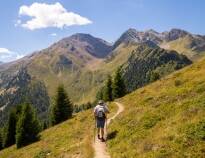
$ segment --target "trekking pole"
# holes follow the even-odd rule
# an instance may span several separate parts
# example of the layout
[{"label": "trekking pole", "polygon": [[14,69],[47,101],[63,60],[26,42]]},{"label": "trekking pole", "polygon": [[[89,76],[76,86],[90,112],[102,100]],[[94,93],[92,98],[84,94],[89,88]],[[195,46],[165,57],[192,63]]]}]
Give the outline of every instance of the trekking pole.
[{"label": "trekking pole", "polygon": [[95,116],[95,120],[94,131],[94,141],[95,143],[96,131],[96,118]]},{"label": "trekking pole", "polygon": [[105,128],[106,138],[105,138],[107,141],[107,118],[106,116],[105,124]]}]

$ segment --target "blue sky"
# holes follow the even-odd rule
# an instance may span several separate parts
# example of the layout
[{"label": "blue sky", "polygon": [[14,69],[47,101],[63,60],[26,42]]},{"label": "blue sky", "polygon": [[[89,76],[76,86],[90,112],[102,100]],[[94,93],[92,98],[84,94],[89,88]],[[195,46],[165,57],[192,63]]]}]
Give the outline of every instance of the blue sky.
[{"label": "blue sky", "polygon": [[10,61],[21,57],[36,50],[39,50],[46,47],[64,37],[70,36],[71,34],[79,32],[84,33],[89,33],[93,35],[104,39],[111,42],[115,41],[123,32],[129,28],[135,28],[138,30],[154,29],[160,32],[168,30],[172,28],[181,28],[193,33],[205,35],[205,1],[203,0],[37,0],[22,0],[14,1],[2,0],[0,7],[1,12],[0,17],[1,21],[0,30],[0,61]]}]

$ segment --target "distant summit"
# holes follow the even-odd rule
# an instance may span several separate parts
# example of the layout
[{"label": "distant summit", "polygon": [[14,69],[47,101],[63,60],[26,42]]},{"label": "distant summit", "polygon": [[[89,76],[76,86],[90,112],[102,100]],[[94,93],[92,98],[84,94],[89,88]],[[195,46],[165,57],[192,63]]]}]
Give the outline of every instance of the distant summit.
[{"label": "distant summit", "polygon": [[180,29],[174,28],[169,31],[167,31],[160,33],[152,29],[151,29],[144,31],[137,31],[136,29],[130,28],[122,34],[118,40],[114,43],[113,48],[117,48],[120,44],[125,43],[125,44],[132,43],[138,43],[136,44],[144,43],[149,43],[157,45],[165,49],[173,50],[177,51],[182,54],[186,55],[191,59],[197,59],[200,54],[205,53],[205,36],[201,35],[197,35],[190,33],[187,31]]},{"label": "distant summit", "polygon": [[102,39],[94,37],[93,36],[89,34],[78,33],[63,39],[55,44],[55,47],[59,45],[61,48],[61,46],[65,47],[70,48],[70,51],[74,51],[77,50],[82,49],[92,55],[96,57],[104,58],[102,57],[104,57],[110,52],[111,48],[111,44]]}]

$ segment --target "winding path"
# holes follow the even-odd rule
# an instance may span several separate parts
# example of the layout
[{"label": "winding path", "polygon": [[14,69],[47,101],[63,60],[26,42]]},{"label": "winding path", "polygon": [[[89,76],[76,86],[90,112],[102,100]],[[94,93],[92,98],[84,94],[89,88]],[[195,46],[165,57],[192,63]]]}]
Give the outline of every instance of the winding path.
[{"label": "winding path", "polygon": [[[94,158],[111,158],[108,152],[107,153],[106,143],[102,142],[97,139],[97,135],[94,144],[93,142],[93,147],[95,151],[95,155]],[[120,103],[116,102],[114,103],[118,106],[118,110],[115,115],[108,119],[107,121],[107,125],[109,125],[111,121],[112,120],[116,118],[124,109],[124,106]],[[106,136],[107,135],[107,131],[105,131]]]}]

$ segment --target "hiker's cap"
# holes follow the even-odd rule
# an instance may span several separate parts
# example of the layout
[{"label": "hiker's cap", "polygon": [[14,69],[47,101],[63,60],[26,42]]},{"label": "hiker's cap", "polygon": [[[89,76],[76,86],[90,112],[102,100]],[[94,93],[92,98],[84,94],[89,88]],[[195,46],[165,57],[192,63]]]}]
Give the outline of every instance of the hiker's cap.
[{"label": "hiker's cap", "polygon": [[104,104],[104,101],[103,100],[99,100],[98,104],[99,103],[100,104]]}]

